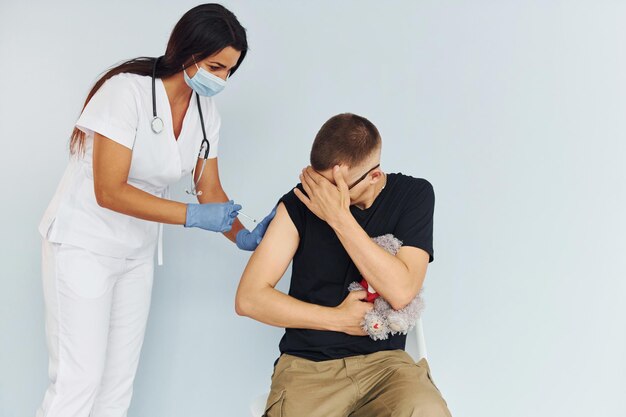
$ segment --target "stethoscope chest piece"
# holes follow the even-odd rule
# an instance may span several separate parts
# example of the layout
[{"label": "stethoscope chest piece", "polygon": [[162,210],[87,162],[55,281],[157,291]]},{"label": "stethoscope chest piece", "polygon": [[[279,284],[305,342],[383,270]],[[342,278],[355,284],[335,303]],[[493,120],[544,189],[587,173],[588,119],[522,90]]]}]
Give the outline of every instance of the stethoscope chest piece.
[{"label": "stethoscope chest piece", "polygon": [[164,123],[163,121],[160,117],[156,116],[152,119],[151,123],[151,127],[152,131],[156,134],[158,134],[162,132],[164,128]]}]

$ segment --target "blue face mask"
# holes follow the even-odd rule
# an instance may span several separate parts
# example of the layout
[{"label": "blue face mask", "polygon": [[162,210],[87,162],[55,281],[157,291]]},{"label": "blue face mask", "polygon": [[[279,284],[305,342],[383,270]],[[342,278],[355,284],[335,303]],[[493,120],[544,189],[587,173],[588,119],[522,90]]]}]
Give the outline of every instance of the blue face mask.
[{"label": "blue face mask", "polygon": [[212,97],[223,90],[226,84],[226,81],[219,77],[202,68],[198,67],[196,62],[196,66],[198,70],[195,75],[191,78],[187,75],[186,70],[183,69],[185,82],[195,92],[202,96]]}]

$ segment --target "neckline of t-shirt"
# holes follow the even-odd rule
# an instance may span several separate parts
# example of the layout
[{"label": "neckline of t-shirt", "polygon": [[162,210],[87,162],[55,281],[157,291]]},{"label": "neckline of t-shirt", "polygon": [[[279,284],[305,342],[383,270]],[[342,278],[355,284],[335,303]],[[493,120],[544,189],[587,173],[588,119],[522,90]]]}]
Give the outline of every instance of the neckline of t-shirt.
[{"label": "neckline of t-shirt", "polygon": [[195,94],[193,90],[191,95],[187,110],[183,119],[181,130],[177,139],[174,133],[173,119],[171,108],[165,87],[162,79],[158,78],[162,95],[161,99],[166,109],[167,117],[169,124],[168,133],[173,141],[176,143],[180,143],[180,141],[186,137],[187,126],[189,123],[188,119],[192,110],[192,107],[196,107],[195,113],[198,113],[198,118],[200,117],[197,108]]},{"label": "neckline of t-shirt", "polygon": [[384,198],[388,191],[395,182],[396,174],[392,173],[386,173],[386,183],[383,189],[379,193],[370,207],[365,209],[361,209],[354,205],[350,207],[357,213],[368,213],[373,209],[380,204],[380,203]]}]

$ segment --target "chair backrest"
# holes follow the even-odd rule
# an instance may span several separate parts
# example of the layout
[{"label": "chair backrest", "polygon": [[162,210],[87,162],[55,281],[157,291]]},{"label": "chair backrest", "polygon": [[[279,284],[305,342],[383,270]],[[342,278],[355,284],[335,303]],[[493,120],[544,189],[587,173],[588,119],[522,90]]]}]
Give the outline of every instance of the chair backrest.
[{"label": "chair backrest", "polygon": [[[409,353],[416,362],[423,358],[427,358],[427,353],[422,321],[421,316],[417,322],[414,330],[407,334],[406,346],[405,350]],[[262,417],[269,393],[266,393],[255,398],[250,405],[250,409],[252,417]]]},{"label": "chair backrest", "polygon": [[427,354],[426,343],[424,335],[423,326],[421,316],[417,322],[413,331],[408,334],[407,335],[406,345],[405,349],[412,357],[416,362],[423,358],[427,358]]}]

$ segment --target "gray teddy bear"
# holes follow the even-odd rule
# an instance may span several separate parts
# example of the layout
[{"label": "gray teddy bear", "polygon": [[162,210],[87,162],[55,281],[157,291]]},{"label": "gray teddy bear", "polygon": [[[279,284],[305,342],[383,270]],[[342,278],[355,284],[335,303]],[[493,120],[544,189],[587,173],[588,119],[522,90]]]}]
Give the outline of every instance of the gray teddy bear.
[{"label": "gray teddy bear", "polygon": [[[353,291],[366,290],[368,293],[367,301],[374,301],[374,308],[366,314],[362,323],[362,327],[373,340],[384,340],[388,338],[389,334],[393,335],[398,334],[406,334],[414,327],[424,308],[424,304],[421,295],[421,290],[413,300],[405,307],[399,310],[393,310],[389,303],[379,296],[373,288],[363,279],[361,283],[353,282],[349,285],[348,290]],[[395,256],[403,243],[391,234],[387,234],[371,239],[384,249]]]}]

